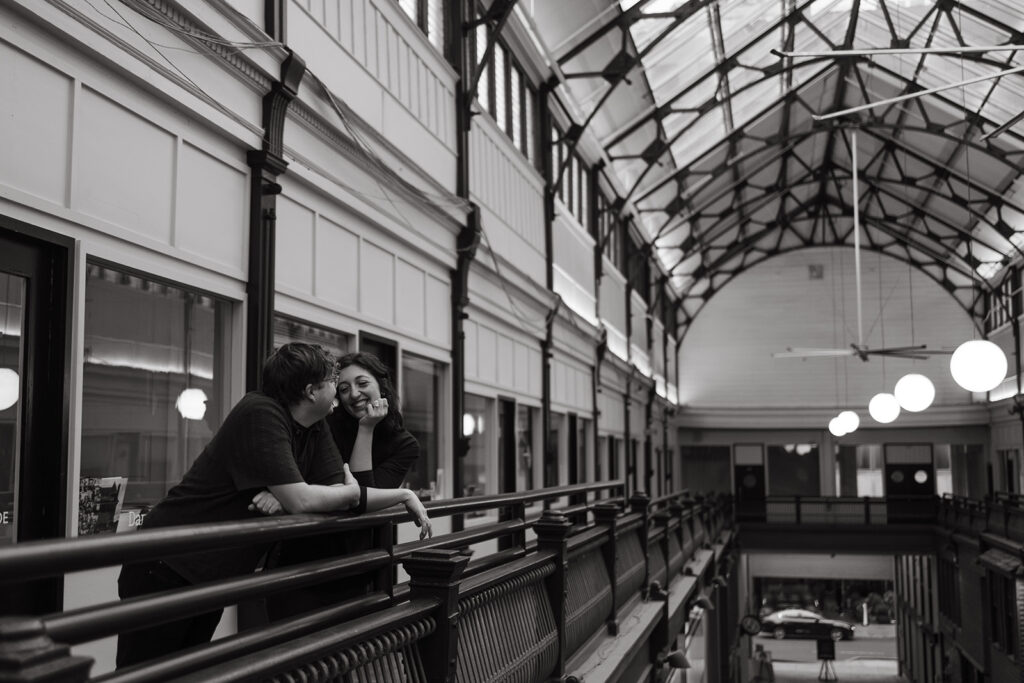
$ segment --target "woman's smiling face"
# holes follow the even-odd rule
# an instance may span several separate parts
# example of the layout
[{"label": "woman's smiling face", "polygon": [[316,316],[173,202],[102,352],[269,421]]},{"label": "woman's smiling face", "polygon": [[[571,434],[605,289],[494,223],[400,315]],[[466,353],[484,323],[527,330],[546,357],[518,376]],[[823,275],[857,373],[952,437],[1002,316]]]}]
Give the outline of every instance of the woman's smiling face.
[{"label": "woman's smiling face", "polygon": [[360,419],[366,414],[366,407],[369,401],[381,399],[380,387],[378,381],[370,371],[361,366],[353,364],[341,369],[338,381],[338,397],[343,407],[353,418]]}]

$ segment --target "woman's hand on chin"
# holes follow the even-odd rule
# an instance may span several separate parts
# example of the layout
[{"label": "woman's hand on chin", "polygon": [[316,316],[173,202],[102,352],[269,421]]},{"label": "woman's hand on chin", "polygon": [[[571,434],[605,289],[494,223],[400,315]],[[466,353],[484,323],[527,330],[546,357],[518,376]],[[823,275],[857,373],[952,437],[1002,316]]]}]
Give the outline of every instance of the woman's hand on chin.
[{"label": "woman's hand on chin", "polygon": [[374,427],[387,416],[389,408],[387,399],[383,398],[379,398],[367,402],[364,415],[359,420],[360,427]]}]

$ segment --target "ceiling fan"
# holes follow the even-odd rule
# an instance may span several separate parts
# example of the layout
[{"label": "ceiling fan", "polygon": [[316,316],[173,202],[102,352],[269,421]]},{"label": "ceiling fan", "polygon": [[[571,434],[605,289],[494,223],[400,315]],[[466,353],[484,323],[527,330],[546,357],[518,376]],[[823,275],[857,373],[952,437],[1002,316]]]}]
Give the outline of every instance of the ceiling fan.
[{"label": "ceiling fan", "polygon": [[857,143],[856,130],[852,130],[851,140],[854,240],[857,317],[857,342],[849,344],[849,348],[823,348],[787,347],[787,351],[773,353],[773,358],[814,358],[837,357],[857,357],[864,361],[868,361],[871,355],[900,358],[924,360],[933,355],[949,355],[952,351],[929,350],[926,345],[918,345],[877,348],[870,348],[863,343],[860,243]]}]

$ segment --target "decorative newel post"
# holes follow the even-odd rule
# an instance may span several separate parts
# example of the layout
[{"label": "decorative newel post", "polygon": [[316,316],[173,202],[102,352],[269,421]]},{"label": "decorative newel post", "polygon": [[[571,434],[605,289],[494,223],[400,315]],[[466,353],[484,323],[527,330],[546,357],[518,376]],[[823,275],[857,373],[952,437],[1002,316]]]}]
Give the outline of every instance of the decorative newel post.
[{"label": "decorative newel post", "polygon": [[459,604],[459,586],[461,577],[470,558],[456,550],[431,549],[415,552],[410,558],[404,561],[403,566],[410,576],[410,599],[433,598],[441,600],[436,615],[437,625],[434,633],[421,641],[420,650],[427,680],[447,683],[455,680],[457,656]]},{"label": "decorative newel post", "polygon": [[683,515],[684,507],[676,498],[669,503],[669,515],[677,520],[676,531],[677,539],[680,550],[683,554],[683,564],[685,564],[686,556]]},{"label": "decorative newel post", "polygon": [[0,683],[30,682],[35,683],[75,683],[88,681],[93,658],[81,656],[72,656],[68,645],[55,643],[46,633],[42,622],[36,618],[16,617],[0,617]]},{"label": "decorative newel post", "polygon": [[546,585],[557,631],[558,653],[554,669],[551,673],[550,680],[561,680],[565,674],[566,649],[567,589],[568,557],[567,540],[572,524],[563,513],[553,510],[545,510],[541,517],[533,526],[537,536],[538,552],[550,551],[554,553],[555,572],[546,579]]},{"label": "decorative newel post", "polygon": [[640,527],[640,542],[644,555],[644,575],[642,587],[642,598],[647,599],[650,576],[649,526],[650,522],[649,506],[650,498],[644,491],[637,491],[629,497],[629,504],[631,512],[642,515],[642,521]]},{"label": "decorative newel post", "polygon": [[607,630],[609,634],[614,636],[618,635],[617,610],[618,603],[617,594],[617,573],[616,569],[618,556],[617,549],[617,521],[620,510],[619,504],[608,502],[596,504],[592,509],[596,525],[606,527],[608,531],[608,538],[601,547],[606,570],[610,580],[611,598],[611,609],[606,621]]}]

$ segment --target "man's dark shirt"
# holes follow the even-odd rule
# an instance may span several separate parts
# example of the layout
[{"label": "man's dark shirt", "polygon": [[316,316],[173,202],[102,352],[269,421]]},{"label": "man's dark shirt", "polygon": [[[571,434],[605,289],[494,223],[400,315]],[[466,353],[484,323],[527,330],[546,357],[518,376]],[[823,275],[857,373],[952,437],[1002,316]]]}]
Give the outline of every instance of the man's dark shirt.
[{"label": "man's dark shirt", "polygon": [[[248,507],[256,493],[270,486],[303,482],[326,485],[342,483],[344,479],[341,457],[323,420],[305,429],[294,421],[286,407],[261,392],[250,392],[235,405],[220,428],[178,485],[172,488],[164,499],[147,514],[143,526],[148,528],[260,518],[259,512],[249,512]],[[268,547],[261,545],[238,547],[169,559],[165,562],[193,584],[252,572]]]}]

